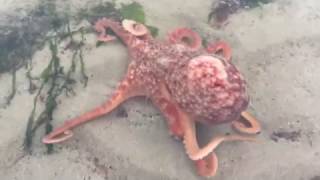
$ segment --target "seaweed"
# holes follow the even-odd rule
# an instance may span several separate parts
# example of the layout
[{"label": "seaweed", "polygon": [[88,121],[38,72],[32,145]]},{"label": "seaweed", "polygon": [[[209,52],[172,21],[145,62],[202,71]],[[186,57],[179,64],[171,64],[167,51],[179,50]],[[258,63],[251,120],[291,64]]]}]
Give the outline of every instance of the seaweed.
[{"label": "seaweed", "polygon": [[9,105],[10,105],[11,100],[13,99],[16,93],[16,69],[13,69],[12,72],[11,92],[9,96],[8,95],[6,104]]},{"label": "seaweed", "polygon": [[84,19],[91,23],[92,24],[99,19],[104,17],[108,17],[113,19],[117,21],[119,21],[123,18],[122,17],[119,10],[116,7],[116,5],[114,1],[112,2],[108,2],[100,3],[99,5],[92,7],[88,9],[81,9],[77,15],[76,20],[79,21],[83,20]]},{"label": "seaweed", "polygon": [[[145,25],[150,31],[153,37],[156,37],[158,34],[158,28],[155,27],[150,25],[146,24],[146,19],[144,10],[142,5],[136,2],[129,3],[127,4],[121,3],[121,4],[120,8],[116,8],[116,4],[115,1],[111,1],[113,2],[105,2],[91,8],[87,9],[83,9],[78,13],[77,18],[78,21],[84,19],[88,20],[91,24],[94,24],[97,20],[101,18],[106,17],[110,18],[116,21],[121,21],[124,19],[129,19],[134,20]],[[97,47],[103,44],[102,42],[97,42]]]},{"label": "seaweed", "polygon": [[[85,68],[82,55],[82,47],[84,44],[84,39],[82,35],[80,42],[76,42],[71,35],[69,30],[69,37],[72,42],[76,44],[74,49],[70,67],[66,73],[64,72],[64,68],[60,63],[60,59],[58,55],[58,46],[59,38],[54,38],[49,41],[49,45],[51,54],[51,59],[47,66],[42,72],[40,76],[41,81],[41,85],[34,99],[34,103],[33,108],[28,119],[26,134],[24,142],[24,147],[27,152],[31,152],[32,139],[37,129],[43,125],[45,125],[46,135],[52,131],[52,126],[51,122],[53,119],[53,113],[58,106],[57,99],[65,90],[67,96],[70,92],[74,94],[72,86],[74,84],[75,80],[71,77],[73,73],[75,73],[76,68],[77,60],[81,61],[81,73],[84,79],[84,86],[86,86],[88,78],[84,71]],[[48,90],[46,92],[45,107],[38,117],[35,117],[35,113],[37,108],[37,104],[40,94],[44,93],[44,87],[48,87]],[[53,149],[53,145],[47,145],[47,152],[51,153]]]},{"label": "seaweed", "polygon": [[150,30],[152,36],[155,37],[158,35],[158,28],[155,27],[147,24],[146,23],[145,13],[143,8],[140,4],[136,2],[133,2],[129,4],[121,4],[121,8],[119,10],[122,17],[122,19],[130,19],[143,24]]},{"label": "seaweed", "polygon": [[250,8],[258,7],[259,6],[263,4],[266,4],[271,2],[271,0],[245,0],[247,1],[243,1],[243,3],[244,5],[249,7]]},{"label": "seaweed", "polygon": [[[23,18],[21,22],[19,21],[13,25],[0,26],[0,73],[11,72],[12,76],[12,88],[7,100],[6,104],[9,105],[11,101],[14,97],[16,93],[16,71],[23,67],[27,67],[31,65],[32,56],[36,51],[42,47],[47,40],[45,35],[52,29],[56,30],[60,28],[64,22],[65,18],[57,13],[54,2],[55,1],[43,0],[38,6],[37,8],[29,12],[29,14]],[[7,20],[16,21],[15,17],[9,16]],[[31,83],[30,85],[30,91],[35,88]],[[27,75],[28,78],[28,72]]]},{"label": "seaweed", "polygon": [[76,19],[79,21],[83,19],[87,20],[92,24],[98,19],[105,17],[111,18],[117,21],[120,21],[124,19],[131,19],[144,24],[145,22],[145,14],[143,8],[139,3],[135,2],[130,3],[128,4],[124,4],[122,3],[120,8],[116,8],[116,4],[114,0],[113,2],[105,2],[101,3],[98,5],[88,9],[81,9],[78,14]]},{"label": "seaweed", "polygon": [[121,15],[123,19],[129,19],[134,20],[143,24],[145,24],[146,20],[145,19],[145,14],[143,8],[139,3],[135,2],[128,4],[121,4],[121,8],[119,10]]},{"label": "seaweed", "polygon": [[[79,48],[79,54],[80,66],[80,70],[83,80],[84,87],[88,86],[87,85],[88,79],[88,77],[85,71],[85,64],[83,58],[83,52],[82,48]],[[82,46],[84,41],[85,41],[84,34],[83,30],[81,28],[81,39],[80,46]]]},{"label": "seaweed", "polygon": [[[68,12],[61,12],[57,10],[56,4],[56,0],[41,0],[38,6],[27,14],[22,20],[17,17],[9,17],[7,18],[14,22],[12,26],[7,25],[3,26],[0,25],[0,73],[10,72],[13,68],[17,70],[26,65],[36,51],[43,47],[43,45],[52,37],[47,37],[48,32],[53,30],[56,31],[64,26],[70,19]],[[157,28],[146,24],[146,19],[144,9],[139,3],[135,2],[124,4],[122,3],[120,8],[116,8],[116,1],[105,2],[91,8],[82,9],[72,18],[77,22],[84,20],[86,20],[92,24],[98,19],[104,17],[112,18],[117,21],[120,21],[126,18],[135,20],[146,25],[149,29],[154,37],[159,33]],[[57,35],[62,40],[68,36],[64,31]],[[89,33],[93,32],[93,28],[83,29],[83,33]],[[74,33],[79,33],[79,31],[75,31]]]},{"label": "seaweed", "polygon": [[[46,124],[46,127],[50,126],[50,122],[52,119],[52,114],[57,105],[56,101],[55,100],[54,90],[56,86],[56,82],[58,77],[58,75],[61,71],[60,66],[60,60],[57,55],[57,47],[56,42],[50,41],[51,60],[50,61],[48,65],[45,69],[41,74],[42,81],[41,88],[39,89],[37,94],[34,99],[34,105],[31,113],[28,119],[27,127],[26,132],[26,137],[24,143],[25,150],[29,152],[31,151],[32,139],[36,130],[38,129],[38,127],[44,123]],[[35,114],[37,102],[37,100],[40,94],[41,94],[44,87],[49,81],[51,79],[50,87],[47,93],[48,97],[47,95],[45,106],[45,109],[43,110],[35,121]],[[48,152],[50,152],[52,148],[48,146]]]},{"label": "seaweed", "polygon": [[278,131],[274,131],[271,135],[270,137],[273,141],[278,142],[280,138],[293,142],[298,141],[301,137],[301,130],[290,131],[286,131],[286,130],[281,129]]},{"label": "seaweed", "polygon": [[42,0],[38,7],[31,11],[21,20],[15,17],[9,16],[7,21],[17,22],[12,25],[1,26],[0,35],[0,73],[9,72],[13,69],[17,70],[22,67],[25,66],[32,57],[35,51],[41,48],[44,44],[46,40],[46,34],[53,29],[57,29],[61,27],[64,23],[65,17],[56,12],[55,1]]},{"label": "seaweed", "polygon": [[[7,99],[7,104],[8,106],[14,97],[16,91],[15,87],[16,79],[15,72],[22,67],[28,68],[26,75],[29,80],[29,92],[32,93],[37,89],[36,85],[32,81],[30,74],[32,67],[32,57],[35,52],[40,49],[49,41],[53,38],[57,38],[59,42],[67,38],[71,35],[79,33],[83,34],[90,32],[91,29],[84,29],[67,32],[67,30],[60,31],[61,29],[65,29],[70,20],[68,11],[62,13],[57,11],[55,0],[42,0],[35,9],[31,10],[27,16],[23,18],[21,22],[19,21],[12,26],[6,26],[0,27],[0,73],[12,72],[12,89],[10,94]],[[55,37],[47,35],[51,31],[56,32]],[[82,62],[83,76],[85,77],[83,61]],[[7,17],[13,21],[16,21],[14,17]]]},{"label": "seaweed", "polygon": [[[76,81],[71,77],[73,73],[75,73],[77,61],[78,59],[80,62],[81,74],[84,80],[83,83],[85,87],[87,85],[88,77],[85,72],[85,65],[83,59],[82,47],[83,47],[85,39],[84,36],[85,30],[81,27],[79,30],[71,31],[69,19],[64,19],[61,24],[57,27],[57,21],[51,21],[55,34],[52,36],[46,38],[48,44],[50,49],[51,54],[51,58],[47,66],[43,69],[38,78],[31,77],[32,64],[30,62],[29,68],[26,74],[29,80],[29,91],[35,86],[33,82],[35,80],[41,81],[41,84],[35,97],[34,96],[33,108],[29,116],[27,124],[25,140],[24,141],[24,148],[27,152],[31,152],[32,139],[36,131],[43,125],[45,125],[45,130],[46,134],[50,133],[52,129],[51,121],[53,120],[53,113],[58,106],[57,99],[60,95],[65,91],[67,96],[70,92],[74,94],[72,86]],[[64,71],[64,67],[60,63],[59,53],[58,46],[61,41],[65,39],[69,37],[70,45],[64,49],[68,48],[73,51],[73,57],[72,55],[71,65],[66,73]],[[46,94],[44,110],[36,118],[36,113],[37,105],[40,95],[44,93]],[[80,42],[77,42],[72,36],[76,33],[80,33],[81,37]],[[50,153],[53,151],[53,145],[47,145],[47,152]]]},{"label": "seaweed", "polygon": [[241,9],[246,9],[255,8],[271,2],[273,1],[271,0],[220,0],[217,2],[218,3],[213,5],[212,10],[209,14],[208,17],[208,22],[215,21],[216,24],[217,22],[217,26],[221,26],[228,18],[231,14],[233,14],[237,12]]},{"label": "seaweed", "polygon": [[150,31],[152,36],[154,37],[158,36],[159,30],[158,28],[153,26],[147,25],[146,26]]}]

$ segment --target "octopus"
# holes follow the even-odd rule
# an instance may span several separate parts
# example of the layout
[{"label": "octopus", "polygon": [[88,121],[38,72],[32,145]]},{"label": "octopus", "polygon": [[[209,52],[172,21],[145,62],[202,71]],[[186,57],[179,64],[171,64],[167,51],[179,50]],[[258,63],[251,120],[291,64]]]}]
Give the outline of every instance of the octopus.
[{"label": "octopus", "polygon": [[[203,48],[200,35],[189,28],[178,28],[169,33],[166,39],[162,41],[155,39],[144,25],[134,21],[126,19],[121,22],[106,18],[101,18],[95,23],[94,27],[98,34],[97,40],[107,42],[119,39],[127,47],[130,58],[127,73],[116,89],[111,98],[101,105],[81,115],[66,121],[61,127],[55,129],[43,138],[42,142],[46,144],[60,143],[72,137],[72,129],[82,124],[98,118],[111,112],[128,99],[137,96],[144,96],[151,100],[163,115],[167,121],[169,132],[172,136],[183,142],[187,156],[194,162],[198,175],[206,177],[216,176],[218,167],[218,160],[215,150],[222,142],[231,141],[256,141],[255,135],[261,131],[261,127],[257,120],[246,110],[249,104],[249,98],[247,90],[247,84],[240,72],[231,61],[231,48],[223,41],[210,43]],[[196,123],[213,126],[228,122],[236,132],[232,134],[215,135],[204,147],[199,147],[196,135]],[[111,30],[114,34],[107,33]]]}]

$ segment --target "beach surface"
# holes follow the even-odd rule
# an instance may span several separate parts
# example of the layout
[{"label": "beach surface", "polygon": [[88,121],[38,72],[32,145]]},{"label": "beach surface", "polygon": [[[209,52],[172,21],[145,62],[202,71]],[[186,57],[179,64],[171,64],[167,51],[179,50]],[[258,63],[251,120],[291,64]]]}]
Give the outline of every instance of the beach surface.
[{"label": "beach surface", "polygon": [[[254,9],[244,10],[230,17],[228,25],[221,29],[214,28],[208,24],[207,19],[213,0],[164,0],[158,1],[136,0],[144,6],[148,24],[159,27],[159,40],[164,39],[167,32],[178,27],[190,27],[210,41],[221,39],[229,43],[233,52],[233,61],[243,74],[248,83],[251,100],[249,111],[262,123],[262,133],[257,136],[259,143],[247,142],[228,142],[223,144],[216,150],[219,160],[218,174],[210,179],[223,180],[320,180],[320,72],[320,0],[278,0]],[[5,97],[10,93],[11,77],[9,73],[0,74],[0,180],[107,180],[135,180],[158,180],[186,180],[205,179],[197,175],[193,162],[189,160],[184,150],[183,144],[170,136],[165,119],[155,107],[146,98],[134,98],[124,103],[121,107],[110,114],[75,129],[73,138],[54,147],[53,154],[47,155],[45,146],[40,142],[45,132],[41,130],[35,134],[31,155],[24,152],[22,147],[28,117],[32,109],[34,94],[28,93],[28,83],[25,67],[17,70],[17,93],[9,106],[5,106]],[[86,89],[79,82],[74,89],[77,95],[60,97],[61,103],[54,113],[53,126],[58,127],[66,120],[81,114],[106,101],[125,74],[129,58],[126,49],[122,44],[115,42],[96,48],[94,35],[88,35],[86,39],[86,44],[83,54],[89,80]],[[39,1],[33,0],[0,0],[0,24],[9,24],[7,16],[24,17],[30,9],[34,8]],[[34,68],[32,72],[35,75],[39,74],[50,58],[50,49],[46,46],[33,55]],[[198,126],[200,142],[205,143],[216,133],[231,132],[227,125],[212,127]],[[68,3],[74,11],[97,1],[81,0],[67,0],[60,3]],[[67,64],[72,54],[67,52],[61,56],[61,61]],[[123,115],[122,111],[126,111],[127,115]]]}]

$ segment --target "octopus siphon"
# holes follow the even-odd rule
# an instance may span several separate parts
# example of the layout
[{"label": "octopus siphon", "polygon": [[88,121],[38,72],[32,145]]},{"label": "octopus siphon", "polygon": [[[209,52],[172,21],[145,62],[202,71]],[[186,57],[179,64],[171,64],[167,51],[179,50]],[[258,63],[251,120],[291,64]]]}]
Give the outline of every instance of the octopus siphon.
[{"label": "octopus siphon", "polygon": [[[231,61],[231,49],[225,42],[218,42],[210,43],[203,48],[200,35],[188,28],[178,28],[169,33],[166,39],[162,41],[156,40],[144,25],[129,19],[118,22],[111,19],[103,18],[96,21],[94,28],[98,34],[97,41],[109,42],[119,38],[127,48],[131,60],[126,74],[110,99],[101,105],[79,116],[65,122],[64,125],[54,130],[42,139],[43,143],[50,144],[63,142],[73,136],[72,129],[82,124],[108,114],[129,98],[139,96],[144,96],[150,99],[163,115],[167,121],[170,134],[183,142],[187,156],[194,162],[198,175],[208,177],[215,176],[218,168],[218,159],[215,151],[219,144],[226,141],[255,141],[255,137],[251,136],[259,133],[261,128],[257,120],[246,111],[249,103],[249,97],[247,91],[246,82],[240,72]],[[237,133],[226,135],[218,135],[213,138],[203,147],[199,147],[196,135],[195,123],[210,125],[218,125],[224,123],[229,123]],[[107,30],[112,31],[113,35],[109,34]]]}]

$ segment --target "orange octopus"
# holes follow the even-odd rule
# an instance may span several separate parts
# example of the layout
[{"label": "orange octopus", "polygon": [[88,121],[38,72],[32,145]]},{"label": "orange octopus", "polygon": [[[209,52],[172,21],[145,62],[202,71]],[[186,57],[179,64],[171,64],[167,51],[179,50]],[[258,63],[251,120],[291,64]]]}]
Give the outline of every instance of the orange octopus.
[{"label": "orange octopus", "polygon": [[[128,48],[131,59],[126,75],[111,98],[107,102],[92,110],[65,122],[63,126],[56,129],[44,137],[42,141],[47,144],[59,143],[68,139],[73,135],[71,129],[86,122],[90,121],[109,113],[126,100],[135,96],[147,96],[162,113],[166,117],[170,133],[175,137],[183,141],[188,157],[194,161],[199,175],[208,177],[216,175],[218,165],[218,160],[215,151],[218,145],[225,141],[254,141],[256,138],[243,134],[258,134],[261,129],[259,123],[246,110],[249,103],[246,86],[246,82],[236,67],[231,63],[231,51],[228,45],[222,42],[211,43],[207,47],[202,48],[200,36],[189,28],[179,28],[170,33],[166,41],[158,41],[152,37],[149,31],[144,25],[131,20],[124,20],[120,23],[110,19],[102,18],[95,23],[95,30],[99,33],[98,40],[107,42],[114,40],[118,37]],[[200,148],[196,138],[195,126],[196,122],[208,125],[216,125],[231,122],[232,126],[239,133],[230,135],[220,135],[215,137],[206,145]],[[111,30],[116,36],[109,35],[106,30]]]}]

